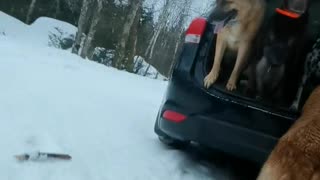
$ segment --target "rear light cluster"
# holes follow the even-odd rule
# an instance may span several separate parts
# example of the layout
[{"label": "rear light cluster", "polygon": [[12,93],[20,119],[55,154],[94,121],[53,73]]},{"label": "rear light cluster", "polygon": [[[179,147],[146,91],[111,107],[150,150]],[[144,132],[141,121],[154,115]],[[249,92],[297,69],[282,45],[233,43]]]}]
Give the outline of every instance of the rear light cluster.
[{"label": "rear light cluster", "polygon": [[204,33],[206,28],[207,22],[205,18],[197,18],[193,20],[190,25],[186,32],[185,43],[196,43],[196,44],[200,43],[201,37]]},{"label": "rear light cluster", "polygon": [[187,116],[184,115],[180,113],[170,110],[165,110],[162,116],[162,117],[167,120],[170,121],[177,123],[184,122],[182,121],[186,120]]}]

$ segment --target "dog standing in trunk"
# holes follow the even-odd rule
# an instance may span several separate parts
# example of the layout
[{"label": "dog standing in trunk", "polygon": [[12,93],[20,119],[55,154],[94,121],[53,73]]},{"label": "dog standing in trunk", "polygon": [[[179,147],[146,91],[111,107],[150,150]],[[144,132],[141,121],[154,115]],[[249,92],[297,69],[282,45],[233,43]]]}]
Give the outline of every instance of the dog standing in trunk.
[{"label": "dog standing in trunk", "polygon": [[237,51],[237,56],[235,65],[227,83],[226,88],[227,90],[232,91],[236,89],[238,79],[245,65],[251,48],[252,43],[255,38],[264,18],[265,11],[266,5],[264,0],[216,0],[217,5],[216,9],[213,13],[224,13],[232,11],[236,11],[237,13],[233,22],[235,23],[227,23],[222,29],[217,32],[217,40],[215,48],[215,53],[214,62],[211,70],[209,74],[205,77],[204,82],[204,86],[208,88],[215,83],[218,78],[220,71],[221,62],[225,53],[226,49],[234,51]]},{"label": "dog standing in trunk", "polygon": [[301,116],[282,138],[279,141],[261,170],[258,180],[320,180],[320,86],[319,86],[313,90],[313,91],[304,105]]}]

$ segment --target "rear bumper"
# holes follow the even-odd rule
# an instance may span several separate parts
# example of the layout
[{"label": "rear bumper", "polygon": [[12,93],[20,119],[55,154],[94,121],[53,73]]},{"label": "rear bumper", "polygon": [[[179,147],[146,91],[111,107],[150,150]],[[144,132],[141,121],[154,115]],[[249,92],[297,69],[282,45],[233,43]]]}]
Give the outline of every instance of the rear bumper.
[{"label": "rear bumper", "polygon": [[179,140],[188,140],[197,142],[222,151],[238,157],[250,160],[255,162],[262,163],[265,161],[274,146],[277,142],[277,138],[269,136],[244,128],[236,126],[232,124],[213,119],[199,116],[190,117],[183,122],[179,123],[175,123],[162,118],[159,113],[156,124],[155,131],[159,136],[164,135],[164,134]]},{"label": "rear bumper", "polygon": [[[292,124],[294,120],[282,118],[276,116],[237,104],[232,103],[232,101],[225,101],[218,97],[221,95],[213,96],[208,94],[201,89],[190,82],[186,81],[181,78],[181,80],[171,80],[168,85],[167,91],[160,109],[155,126],[155,132],[160,136],[166,135],[175,139],[181,140],[194,141],[202,144],[238,157],[260,163],[264,162],[277,142],[278,138],[282,136]],[[170,110],[181,113],[187,116],[187,119],[179,123],[172,122],[163,118],[162,115],[165,110]]]}]

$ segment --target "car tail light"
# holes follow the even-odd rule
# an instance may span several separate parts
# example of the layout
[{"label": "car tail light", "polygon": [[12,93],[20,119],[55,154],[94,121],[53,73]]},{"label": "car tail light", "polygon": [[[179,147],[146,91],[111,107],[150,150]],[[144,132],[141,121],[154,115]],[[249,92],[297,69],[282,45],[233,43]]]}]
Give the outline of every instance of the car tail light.
[{"label": "car tail light", "polygon": [[200,43],[201,37],[203,35],[206,28],[207,22],[205,18],[197,18],[193,20],[190,25],[186,32],[185,43],[196,43],[196,44]]},{"label": "car tail light", "polygon": [[168,110],[167,110],[163,113],[162,117],[166,119],[167,120],[177,123],[179,123],[183,121],[188,117],[180,113],[174,111]]}]

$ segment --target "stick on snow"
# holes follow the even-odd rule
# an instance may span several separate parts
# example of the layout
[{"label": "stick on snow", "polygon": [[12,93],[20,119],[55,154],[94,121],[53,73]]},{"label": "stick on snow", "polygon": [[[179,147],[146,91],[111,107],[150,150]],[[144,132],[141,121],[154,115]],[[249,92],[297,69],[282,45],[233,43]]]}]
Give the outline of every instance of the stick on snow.
[{"label": "stick on snow", "polygon": [[20,155],[16,155],[15,158],[19,161],[29,161],[27,160],[34,161],[40,161],[52,159],[61,160],[70,160],[73,158],[70,155],[66,154],[51,153],[41,152],[35,152],[31,153],[27,153]]}]

